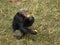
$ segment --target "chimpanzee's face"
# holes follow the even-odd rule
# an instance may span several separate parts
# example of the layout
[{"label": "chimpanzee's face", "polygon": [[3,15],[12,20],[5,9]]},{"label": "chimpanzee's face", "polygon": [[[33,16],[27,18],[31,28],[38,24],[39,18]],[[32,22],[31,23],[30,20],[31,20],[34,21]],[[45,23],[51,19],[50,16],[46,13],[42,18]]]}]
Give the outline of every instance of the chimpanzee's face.
[{"label": "chimpanzee's face", "polygon": [[25,17],[29,18],[30,17],[30,13],[29,12],[24,10],[23,13]]}]

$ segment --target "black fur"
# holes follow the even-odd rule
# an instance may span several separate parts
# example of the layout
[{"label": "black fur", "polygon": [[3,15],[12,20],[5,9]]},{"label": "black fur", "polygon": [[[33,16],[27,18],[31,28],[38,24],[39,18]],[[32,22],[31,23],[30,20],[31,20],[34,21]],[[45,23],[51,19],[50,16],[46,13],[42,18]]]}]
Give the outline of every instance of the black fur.
[{"label": "black fur", "polygon": [[[22,14],[18,12],[14,17],[12,26],[13,28],[13,32],[15,32],[17,30],[21,31],[23,34],[29,34],[27,33],[34,34],[35,36],[36,32],[30,29],[28,29],[29,26],[33,26],[32,25],[34,22],[34,17],[33,16],[29,18],[27,18]],[[30,20],[30,18],[31,18],[31,19]]]}]

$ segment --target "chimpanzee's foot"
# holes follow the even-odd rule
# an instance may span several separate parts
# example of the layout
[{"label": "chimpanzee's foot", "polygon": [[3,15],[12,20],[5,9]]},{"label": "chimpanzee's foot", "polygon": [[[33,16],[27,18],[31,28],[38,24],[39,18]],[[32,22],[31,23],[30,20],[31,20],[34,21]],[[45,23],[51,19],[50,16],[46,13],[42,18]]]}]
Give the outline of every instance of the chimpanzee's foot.
[{"label": "chimpanzee's foot", "polygon": [[23,35],[23,33],[22,33],[18,30],[17,30],[13,32],[13,36],[18,39],[21,39]]},{"label": "chimpanzee's foot", "polygon": [[35,30],[31,32],[33,33],[31,34],[36,35],[37,34],[37,30]]},{"label": "chimpanzee's foot", "polygon": [[37,35],[38,31],[36,30],[34,30],[36,33]]}]

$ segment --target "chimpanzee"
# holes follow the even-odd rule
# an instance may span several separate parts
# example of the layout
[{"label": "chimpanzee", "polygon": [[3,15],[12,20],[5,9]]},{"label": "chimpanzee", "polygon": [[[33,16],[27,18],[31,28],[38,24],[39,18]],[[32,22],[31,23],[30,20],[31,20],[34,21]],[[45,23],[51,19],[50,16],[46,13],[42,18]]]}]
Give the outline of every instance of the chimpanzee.
[{"label": "chimpanzee", "polygon": [[23,35],[24,37],[24,35],[29,33],[34,35],[38,34],[37,33],[36,29],[35,31],[28,28],[28,27],[32,26],[32,25],[34,22],[34,17],[30,15],[28,14],[30,14],[28,10],[24,8],[25,9],[20,9],[20,11],[16,13],[16,15],[14,17],[12,26],[13,30],[13,35],[18,38],[22,38]]}]

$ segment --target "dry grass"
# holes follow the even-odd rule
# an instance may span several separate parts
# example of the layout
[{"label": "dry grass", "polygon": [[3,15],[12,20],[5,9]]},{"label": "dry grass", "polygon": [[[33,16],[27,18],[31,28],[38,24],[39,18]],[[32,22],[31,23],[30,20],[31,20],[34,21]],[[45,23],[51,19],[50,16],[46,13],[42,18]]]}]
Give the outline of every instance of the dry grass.
[{"label": "dry grass", "polygon": [[[60,1],[58,0],[0,0],[0,45],[60,45],[60,7],[59,9],[60,5]],[[32,14],[35,18],[35,22],[31,28],[34,30],[37,30],[38,32],[39,33],[35,36],[29,34],[24,37],[22,38],[24,39],[19,40],[15,39],[12,35],[12,30],[11,26],[13,18],[17,11],[19,11],[20,8],[24,8],[22,7],[28,8],[29,12],[30,10],[31,16]]]}]

